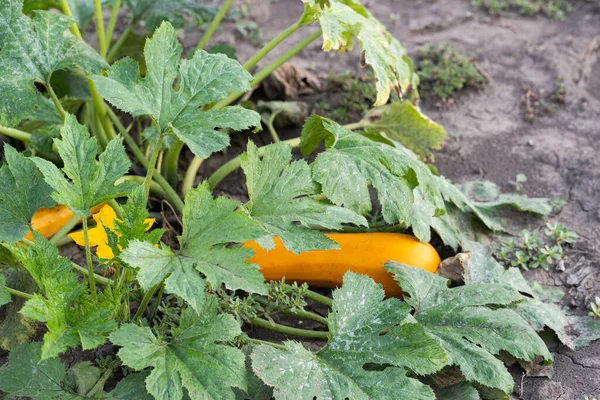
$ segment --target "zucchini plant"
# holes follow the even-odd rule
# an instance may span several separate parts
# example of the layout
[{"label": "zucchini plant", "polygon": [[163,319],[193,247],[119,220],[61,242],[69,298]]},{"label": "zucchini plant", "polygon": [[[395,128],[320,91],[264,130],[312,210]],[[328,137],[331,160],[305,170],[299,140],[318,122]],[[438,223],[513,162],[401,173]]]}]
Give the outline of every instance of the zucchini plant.
[{"label": "zucchini plant", "polygon": [[[549,325],[567,345],[566,319],[558,306],[549,309],[543,289],[531,286],[514,267],[505,271],[475,239],[470,221],[475,218],[492,231],[505,229],[494,211],[506,205],[544,215],[553,210],[551,201],[510,194],[485,204],[472,200],[419,159],[442,144],[444,129],[423,115],[411,101],[401,100],[376,110],[362,121],[345,126],[315,114],[306,120],[300,137],[259,147],[250,140],[245,153],[221,165],[212,175],[197,180],[200,163],[227,147],[234,132],[261,129],[261,115],[234,102],[308,45],[322,36],[324,51],[346,51],[358,40],[363,64],[373,69],[377,94],[375,107],[387,105],[391,95],[416,100],[418,80],[406,51],[358,0],[304,0],[304,11],[299,20],[269,42],[242,65],[223,54],[210,54],[203,49],[233,3],[225,0],[217,12],[191,1],[106,2],[95,0],[89,13],[79,1],[31,2],[0,0],[0,133],[8,138],[0,171],[0,304],[0,347],[11,351],[7,362],[0,369],[0,392],[37,399],[111,398],[118,399],[295,398],[344,399],[450,398],[454,392],[466,399],[512,392],[513,380],[498,356],[502,350],[521,360],[551,362],[551,354],[536,332]],[[273,272],[266,283],[260,265],[285,263],[290,254],[313,254],[326,251],[326,259],[350,271],[337,274],[332,299]],[[472,252],[464,268],[465,285],[449,288],[447,279],[434,275],[439,259],[430,245],[433,230],[447,246]],[[385,298],[384,288],[368,276],[355,273],[374,270],[356,263],[335,231],[362,233],[363,251],[380,251],[379,275],[389,276],[385,289],[404,298]],[[165,239],[148,207],[150,194],[172,206],[181,227],[176,243]],[[184,25],[185,15],[213,16],[196,50],[184,56],[176,31]],[[214,186],[240,166],[244,171],[248,202],[213,195]],[[252,73],[259,61],[293,33],[313,23],[321,26],[270,64]],[[128,57],[113,60],[141,21],[149,32],[143,51],[143,65]],[[83,246],[84,266],[60,254],[67,235]],[[64,365],[60,355],[90,349],[106,356]],[[462,382],[445,387],[431,375],[454,368]],[[113,40],[116,23],[126,7],[129,18],[123,36]],[[85,42],[82,32],[93,17],[97,50]],[[181,176],[179,158],[185,146],[196,156]],[[285,342],[266,340],[253,326],[285,334]],[[281,314],[314,324],[314,329],[291,326],[278,318]],[[54,225],[43,231],[40,225],[51,207],[58,211]],[[383,236],[366,232],[410,232],[414,238]],[[309,268],[328,267],[323,259],[307,257]],[[318,343],[316,353],[294,338]],[[41,342],[30,342],[36,331],[44,334]],[[292,149],[299,148],[303,157],[293,158]],[[390,123],[382,128],[377,113]],[[375,190],[378,206],[374,208],[371,189]],[[308,307],[319,303],[320,314]]]}]

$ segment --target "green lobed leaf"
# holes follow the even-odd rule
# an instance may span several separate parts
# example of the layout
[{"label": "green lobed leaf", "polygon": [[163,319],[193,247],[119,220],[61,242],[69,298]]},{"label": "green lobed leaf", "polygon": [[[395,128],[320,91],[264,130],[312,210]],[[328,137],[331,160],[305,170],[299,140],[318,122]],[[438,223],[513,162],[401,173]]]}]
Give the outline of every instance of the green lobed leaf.
[{"label": "green lobed leaf", "polygon": [[164,229],[156,229],[147,233],[148,227],[147,221],[149,214],[146,207],[147,203],[147,196],[145,195],[144,186],[140,185],[131,191],[126,202],[122,207],[122,211],[121,218],[114,221],[115,232],[119,234],[118,242],[119,246],[116,246],[119,254],[120,252],[119,248],[127,248],[129,242],[135,239],[148,242],[154,245],[158,242],[164,233]]},{"label": "green lobed leaf", "polygon": [[56,204],[50,196],[52,188],[48,186],[32,160],[19,153],[8,144],[4,144],[4,156],[5,162],[0,169],[0,222],[0,241],[15,242],[21,240],[28,232],[33,214],[40,208],[51,207]]},{"label": "green lobed leaf", "polygon": [[0,93],[0,124],[13,126],[19,123],[24,116],[39,104],[41,96],[35,87],[33,82],[49,83],[52,73],[57,70],[80,68],[92,72],[97,72],[108,65],[93,48],[74,36],[69,29],[73,21],[69,18],[50,11],[35,11],[32,18],[27,17],[21,13],[23,6],[23,0],[0,0],[0,9],[3,10],[0,16]]},{"label": "green lobed leaf", "polygon": [[108,288],[101,295],[98,304],[89,300],[84,290],[84,286],[78,283],[78,279],[72,272],[71,261],[59,255],[58,249],[47,241],[42,235],[34,232],[34,245],[26,247],[16,246],[12,247],[13,254],[17,257],[37,282],[43,294],[34,294],[33,298],[26,302],[20,313],[32,319],[41,321],[46,323],[47,331],[44,337],[44,344],[42,348],[42,359],[54,358],[69,348],[81,345],[84,350],[95,348],[105,342],[107,334],[117,327],[116,322],[110,318],[119,303],[118,299],[112,299]]},{"label": "green lobed leaf", "polygon": [[212,20],[217,10],[207,4],[193,0],[127,0],[126,4],[131,11],[134,21],[144,20],[146,29],[150,32],[154,32],[157,27],[164,21],[168,21],[176,28],[184,28],[185,17],[192,18],[198,23]]},{"label": "green lobed leaf", "polygon": [[[452,204],[464,213],[471,213],[489,229],[493,231],[506,232],[509,228],[501,216],[501,210],[505,207],[510,207],[520,211],[528,212],[539,215],[548,215],[554,210],[562,206],[562,200],[547,198],[530,198],[525,195],[512,193],[508,194],[501,194],[498,187],[495,183],[487,181],[477,182],[471,182],[456,186],[443,177],[437,176],[434,178],[446,202]],[[465,233],[451,232],[441,229],[442,225],[438,222],[436,229],[446,244],[450,244],[458,241],[471,239],[469,235],[470,229]]]},{"label": "green lobed leaf", "polygon": [[[405,367],[418,374],[432,373],[442,368],[447,362],[443,349],[427,336],[420,325],[409,323],[401,324],[409,314],[410,308],[407,304],[397,299],[384,300],[384,290],[369,277],[347,272],[342,287],[333,292],[333,308],[328,317],[330,332],[327,345],[315,354],[305,349],[300,343],[289,341],[285,343],[286,351],[263,345],[257,346],[251,355],[253,370],[263,381],[274,388],[275,399],[319,398],[352,399],[395,399],[399,398],[434,399],[433,391],[415,379],[406,376]],[[364,368],[367,363],[377,364],[383,368],[369,370]]]},{"label": "green lobed leaf", "polygon": [[536,282],[530,282],[525,279],[518,268],[510,268],[506,269],[494,259],[490,251],[484,246],[475,242],[466,240],[462,242],[463,251],[468,251],[470,256],[465,264],[463,276],[466,284],[491,283],[506,286],[529,296],[523,296],[521,301],[510,306],[537,331],[541,331],[547,326],[555,332],[562,343],[571,348],[576,347],[568,333],[569,319],[565,311],[557,303],[564,294],[558,289],[559,296],[554,296],[550,290],[544,288]]},{"label": "green lobed leaf", "polygon": [[180,249],[178,255],[165,245],[158,249],[149,243],[135,240],[121,253],[121,258],[132,267],[139,269],[137,279],[141,286],[146,289],[158,284],[166,277],[165,284],[166,291],[180,296],[191,304],[189,305],[199,313],[204,297],[204,281],[197,272],[202,273],[214,291],[223,284],[230,290],[241,289],[250,292],[266,294],[267,290],[263,277],[257,265],[245,262],[254,255],[252,250],[238,246],[229,247],[229,243],[239,243],[259,238],[265,234],[260,224],[252,220],[236,201],[222,197],[213,199],[209,186],[205,181],[186,195],[183,217],[183,233],[179,239]]},{"label": "green lobed leaf", "polygon": [[114,390],[109,393],[110,398],[122,400],[154,400],[154,397],[147,392],[145,385],[145,381],[150,373],[149,371],[144,371],[140,373],[129,374],[117,384]]},{"label": "green lobed leaf", "polygon": [[[146,76],[141,78],[138,64],[130,58],[121,59],[110,67],[107,77],[97,76],[92,77],[101,95],[118,108],[135,116],[149,115],[156,123],[162,133],[172,133],[185,143],[196,156],[205,158],[229,145],[229,134],[220,132],[216,128],[229,128],[235,130],[241,130],[260,126],[260,116],[256,112],[237,106],[200,111],[199,108],[223,99],[230,93],[249,90],[252,77],[238,62],[220,54],[209,54],[204,51],[196,51],[191,59],[184,59],[179,62],[182,51],[175,30],[171,24],[164,22],[146,42],[144,52],[147,68]],[[173,89],[175,79],[177,83],[177,90]]]},{"label": "green lobed leaf", "polygon": [[312,166],[313,172],[313,179],[321,185],[323,193],[336,205],[342,205],[363,215],[373,209],[369,186],[373,186],[377,193],[385,221],[391,224],[400,224],[407,227],[412,226],[414,233],[421,241],[426,242],[430,239],[430,226],[434,217],[445,212],[444,203],[431,171],[410,151],[398,144],[392,146],[372,140],[349,130],[328,119],[314,115],[307,120],[302,131],[301,146],[303,154],[307,156],[314,151],[321,141],[325,141],[326,151],[318,154]]},{"label": "green lobed leaf", "polygon": [[6,278],[4,275],[0,274],[0,307],[11,302],[11,296],[7,288],[6,287]]},{"label": "green lobed leaf", "polygon": [[152,368],[152,372],[146,379],[146,389],[157,400],[166,399],[173,400],[182,399],[184,386],[191,399],[209,398],[220,399],[235,399],[235,394],[231,387],[246,389],[246,382],[244,362],[244,354],[238,349],[216,343],[231,341],[242,332],[232,315],[218,314],[218,300],[213,296],[207,296],[206,301],[199,315],[191,309],[185,309],[181,316],[180,325],[173,329],[172,339],[156,337],[150,328],[129,324],[122,325],[120,329],[110,335],[110,340],[115,344],[122,347],[117,354],[124,364],[136,370]]},{"label": "green lobed leaf", "polygon": [[386,104],[393,90],[400,97],[412,88],[416,88],[419,79],[413,71],[413,64],[398,40],[394,38],[378,20],[357,0],[329,0],[325,2],[321,0],[303,0],[306,8],[304,22],[309,24],[314,19],[318,20],[323,31],[323,51],[349,51],[352,47],[352,38],[356,36],[361,46],[361,62],[372,67],[376,78],[377,96],[375,106],[380,106]]},{"label": "green lobed leaf", "polygon": [[443,127],[430,119],[409,101],[402,102],[394,102],[390,104],[370,110],[365,116],[361,122],[364,126],[365,131],[384,132],[389,138],[398,142],[415,153],[422,159],[433,159],[433,155],[430,149],[441,149],[445,139],[446,133]]},{"label": "green lobed leaf", "polygon": [[320,227],[327,230],[341,230],[344,224],[353,224],[359,226],[367,226],[366,219],[350,210],[323,202],[310,197],[319,193],[318,185],[311,178],[310,168],[306,162],[301,160],[291,162],[291,146],[284,143],[270,145],[266,147],[261,161],[257,147],[250,141],[246,152],[241,157],[241,166],[244,171],[250,200],[245,206],[253,220],[258,221],[263,228],[265,235],[257,241],[266,249],[272,249],[275,245],[273,237],[278,236],[289,250],[295,253],[313,250],[339,249],[337,243],[311,227]]},{"label": "green lobed leaf", "polygon": [[52,196],[57,203],[67,205],[75,215],[86,217],[90,215],[90,209],[94,206],[110,199],[126,194],[132,187],[131,182],[124,182],[115,186],[116,181],[128,171],[131,164],[123,146],[120,137],[111,140],[96,163],[98,148],[96,138],[90,137],[85,126],[79,124],[74,116],[68,114],[61,132],[61,140],[54,140],[64,165],[62,171],[52,163],[40,158],[32,159],[44,176],[45,181],[54,189]]},{"label": "green lobed leaf", "polygon": [[65,384],[70,387],[80,396],[85,396],[96,384],[100,378],[103,372],[99,367],[95,366],[89,361],[82,361],[70,367],[66,373],[65,380]]},{"label": "green lobed leaf", "polygon": [[506,286],[491,284],[472,284],[449,289],[447,280],[418,268],[406,266],[395,262],[388,262],[385,266],[395,277],[399,284],[410,297],[405,300],[414,308],[414,317],[424,328],[427,334],[436,340],[447,352],[449,365],[457,365],[467,380],[474,381],[486,386],[500,389],[507,393],[512,392],[514,381],[502,362],[493,356],[503,350],[520,359],[533,360],[538,354],[551,361],[551,356],[543,341],[529,325],[513,310],[495,307],[500,306],[509,306],[522,298],[516,290]]},{"label": "green lobed leaf", "polygon": [[437,392],[437,400],[480,400],[480,396],[476,389],[467,382],[462,382],[445,387]]},{"label": "green lobed leaf", "polygon": [[65,376],[65,371],[62,362],[58,359],[40,360],[42,343],[38,342],[17,345],[9,354],[8,364],[4,365],[0,370],[0,390],[8,393],[14,396],[24,396],[32,398],[36,400],[52,400],[65,393],[61,384]]}]

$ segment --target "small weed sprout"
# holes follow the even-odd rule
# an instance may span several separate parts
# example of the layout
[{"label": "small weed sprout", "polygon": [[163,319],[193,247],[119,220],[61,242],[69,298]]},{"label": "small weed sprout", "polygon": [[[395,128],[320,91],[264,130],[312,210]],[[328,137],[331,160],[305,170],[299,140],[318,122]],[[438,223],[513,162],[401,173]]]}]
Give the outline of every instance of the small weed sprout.
[{"label": "small weed sprout", "polygon": [[572,4],[567,0],[472,0],[473,7],[485,10],[491,15],[497,15],[504,11],[514,10],[518,12],[522,15],[526,15],[533,16],[541,13],[549,17],[557,19],[564,19],[565,15],[572,11]]},{"label": "small weed sprout", "polygon": [[577,240],[578,236],[575,232],[568,230],[564,225],[559,223],[552,224],[548,223],[542,234],[539,230],[528,231],[524,230],[517,239],[509,239],[504,242],[495,254],[496,258],[507,267],[518,267],[524,270],[536,269],[541,266],[545,271],[564,258],[564,246],[573,244]]},{"label": "small weed sprout", "polygon": [[446,45],[439,45],[435,46],[429,45],[423,47],[418,50],[417,59],[417,73],[420,79],[420,91],[423,96],[429,96],[444,101],[448,100],[461,90],[469,88],[481,88],[486,83],[486,79],[477,68],[472,58],[461,52]]},{"label": "small weed sprout", "polygon": [[596,295],[594,301],[589,304],[591,311],[587,314],[590,316],[595,320],[599,320],[597,319],[600,318],[600,297]]}]

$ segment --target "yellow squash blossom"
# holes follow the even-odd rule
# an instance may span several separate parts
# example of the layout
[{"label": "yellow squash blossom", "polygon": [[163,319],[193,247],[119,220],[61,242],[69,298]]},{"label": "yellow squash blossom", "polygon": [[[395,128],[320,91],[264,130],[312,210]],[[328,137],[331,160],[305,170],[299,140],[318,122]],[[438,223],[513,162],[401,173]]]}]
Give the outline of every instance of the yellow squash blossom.
[{"label": "yellow squash blossom", "polygon": [[[107,204],[100,209],[101,210],[92,216],[97,225],[95,227],[88,230],[88,237],[91,247],[97,246],[96,254],[99,258],[106,259],[111,259],[115,257],[111,248],[108,244],[108,239],[105,228],[116,233],[117,237],[121,236],[120,234],[115,232],[114,223],[117,218],[115,211]],[[68,236],[81,246],[85,246],[84,235],[82,231],[70,233]],[[143,221],[146,225],[146,230],[149,230],[155,221],[152,217]]]}]

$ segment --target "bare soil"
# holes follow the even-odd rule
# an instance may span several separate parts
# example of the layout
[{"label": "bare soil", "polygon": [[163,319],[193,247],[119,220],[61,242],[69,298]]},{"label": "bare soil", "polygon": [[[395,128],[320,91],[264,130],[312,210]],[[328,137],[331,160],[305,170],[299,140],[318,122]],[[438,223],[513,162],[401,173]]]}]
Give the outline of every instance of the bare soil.
[{"label": "bare soil", "polygon": [[[421,103],[422,108],[431,118],[444,125],[449,134],[444,148],[435,154],[435,163],[441,174],[458,183],[476,180],[491,180],[507,190],[514,190],[509,183],[519,173],[526,174],[525,192],[531,196],[557,197],[567,201],[565,208],[552,219],[563,223],[580,235],[581,239],[566,256],[564,272],[536,270],[527,273],[528,277],[545,285],[560,288],[565,293],[564,304],[574,313],[585,315],[587,304],[600,293],[600,171],[600,4],[590,1],[576,2],[574,12],[561,21],[542,17],[523,17],[511,12],[494,18],[473,9],[468,0],[421,1],[413,0],[368,0],[363,2],[389,29],[413,55],[419,46],[430,43],[446,43],[475,55],[477,64],[491,80],[484,89],[460,94],[449,104]],[[551,345],[555,358],[554,365],[537,376],[527,376],[517,371],[514,398],[530,400],[564,400],[600,397],[600,342],[574,351],[557,344]],[[296,20],[303,10],[299,0],[254,1],[251,17],[263,28],[263,39],[269,40]],[[338,72],[351,71],[360,74],[358,46],[349,55],[323,53],[317,40],[292,61],[296,66],[307,69],[324,80],[330,71]],[[537,117],[531,122],[525,119],[524,96],[527,85],[536,93],[552,91],[560,78],[566,88],[566,103],[553,113]],[[246,60],[257,49],[227,25],[212,38],[214,43],[227,43],[237,47],[240,60]],[[242,152],[248,137],[236,134],[232,147],[203,165],[198,179],[208,176],[222,161]],[[216,190],[235,197],[244,197],[243,177],[238,171],[220,184]],[[316,28],[311,26],[294,35],[268,57],[265,63],[280,55]],[[322,94],[301,99],[313,103],[323,99],[335,102],[335,94]],[[187,34],[185,41],[189,48],[197,42],[198,35]],[[266,134],[252,137],[259,143],[268,141]],[[284,137],[298,135],[298,130],[283,133]],[[530,228],[537,228],[545,222],[538,220]]]}]

